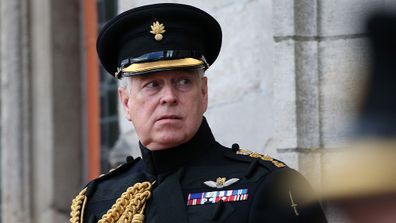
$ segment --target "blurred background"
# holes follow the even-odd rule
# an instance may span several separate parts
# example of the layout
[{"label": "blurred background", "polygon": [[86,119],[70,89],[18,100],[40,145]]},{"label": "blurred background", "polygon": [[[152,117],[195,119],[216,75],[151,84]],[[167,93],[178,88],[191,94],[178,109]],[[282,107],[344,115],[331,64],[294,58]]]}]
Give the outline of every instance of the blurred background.
[{"label": "blurred background", "polygon": [[[136,136],[132,125],[125,120],[117,98],[117,81],[105,72],[98,62],[95,45],[97,33],[107,20],[121,12],[133,7],[164,1],[146,0],[0,0],[0,104],[1,194],[1,222],[26,223],[68,221],[71,200],[87,182],[123,162],[127,155],[139,156]],[[205,115],[218,141],[227,146],[237,143],[243,148],[271,155],[303,173],[315,187],[320,187],[322,180],[321,171],[327,165],[326,159],[331,150],[344,144],[346,133],[355,119],[366,75],[369,71],[367,38],[363,22],[370,11],[396,7],[395,0],[223,0],[177,1],[167,1],[194,5],[208,12],[218,20],[223,29],[223,47],[217,60],[207,73],[209,80],[209,108]],[[325,204],[326,213],[330,222],[341,223],[345,220]]]}]

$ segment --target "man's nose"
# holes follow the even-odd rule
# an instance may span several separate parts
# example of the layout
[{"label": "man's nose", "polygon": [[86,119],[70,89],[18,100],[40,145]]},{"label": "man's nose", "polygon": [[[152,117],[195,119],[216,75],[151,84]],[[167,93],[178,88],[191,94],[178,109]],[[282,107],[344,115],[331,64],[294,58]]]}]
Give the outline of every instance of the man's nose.
[{"label": "man's nose", "polygon": [[163,104],[177,104],[178,99],[177,98],[177,94],[176,90],[170,83],[169,85],[165,85],[162,90],[163,92],[160,103]]}]

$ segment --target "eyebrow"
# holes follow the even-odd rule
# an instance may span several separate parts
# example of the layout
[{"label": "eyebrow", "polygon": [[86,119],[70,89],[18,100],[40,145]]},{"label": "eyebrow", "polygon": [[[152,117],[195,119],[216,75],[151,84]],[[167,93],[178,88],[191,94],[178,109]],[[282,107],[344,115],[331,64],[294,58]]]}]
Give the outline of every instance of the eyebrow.
[{"label": "eyebrow", "polygon": [[[200,74],[198,70],[187,69],[185,70],[176,70],[175,69],[174,74],[179,75],[192,75],[196,74],[198,75]],[[162,72],[157,72],[159,73],[154,73],[140,76],[136,76],[136,78],[143,80],[149,79],[155,77],[157,75],[161,75]],[[163,74],[164,76],[169,74]],[[163,71],[166,72],[171,72],[169,71]]]}]

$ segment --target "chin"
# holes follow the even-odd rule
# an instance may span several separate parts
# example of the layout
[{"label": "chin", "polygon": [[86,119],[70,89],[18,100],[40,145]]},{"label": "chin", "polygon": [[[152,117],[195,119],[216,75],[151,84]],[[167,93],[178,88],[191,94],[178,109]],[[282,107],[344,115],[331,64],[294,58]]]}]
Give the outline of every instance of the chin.
[{"label": "chin", "polygon": [[175,147],[184,143],[188,141],[191,137],[190,138],[183,134],[169,134],[169,132],[157,138],[159,139],[157,140],[159,145],[163,145],[165,148],[163,149],[168,148]]}]

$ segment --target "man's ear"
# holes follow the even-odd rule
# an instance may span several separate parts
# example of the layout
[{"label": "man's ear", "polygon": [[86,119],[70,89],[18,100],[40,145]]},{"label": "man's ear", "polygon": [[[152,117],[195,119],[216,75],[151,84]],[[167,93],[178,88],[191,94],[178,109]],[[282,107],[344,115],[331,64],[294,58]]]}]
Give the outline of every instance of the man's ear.
[{"label": "man's ear", "polygon": [[208,103],[208,80],[206,76],[205,76],[203,77],[202,78],[202,82],[201,91],[203,98],[203,107],[204,113],[207,109]]},{"label": "man's ear", "polygon": [[129,111],[129,105],[130,93],[127,87],[119,87],[118,90],[118,92],[121,104],[123,109],[124,109],[127,120],[131,121],[131,115]]}]

